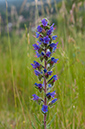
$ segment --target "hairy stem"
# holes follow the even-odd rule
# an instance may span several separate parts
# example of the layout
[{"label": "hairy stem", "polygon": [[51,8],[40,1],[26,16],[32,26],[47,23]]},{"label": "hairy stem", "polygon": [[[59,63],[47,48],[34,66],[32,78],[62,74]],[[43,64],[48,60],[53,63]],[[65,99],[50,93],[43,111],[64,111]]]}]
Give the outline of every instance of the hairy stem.
[{"label": "hairy stem", "polygon": [[[46,95],[47,90],[46,83],[46,78],[44,76],[44,85],[45,91],[44,89],[45,94],[44,103],[45,106],[47,104]],[[44,115],[44,129],[46,129],[46,112]],[[45,70],[46,68],[47,63],[46,65],[46,59],[45,62]],[[46,54],[46,49],[45,52]]]}]

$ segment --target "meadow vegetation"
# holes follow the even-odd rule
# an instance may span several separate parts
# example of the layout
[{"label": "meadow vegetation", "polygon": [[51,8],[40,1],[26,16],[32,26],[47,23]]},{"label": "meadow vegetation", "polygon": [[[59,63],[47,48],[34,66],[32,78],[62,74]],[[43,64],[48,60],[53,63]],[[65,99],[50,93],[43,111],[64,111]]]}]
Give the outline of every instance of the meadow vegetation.
[{"label": "meadow vegetation", "polygon": [[[37,105],[37,103],[32,101],[32,94],[36,93],[36,89],[34,87],[34,83],[36,82],[37,78],[34,74],[32,66],[30,65],[34,60],[38,60],[35,55],[35,53],[32,46],[36,41],[34,37],[32,36],[36,34],[30,30],[32,29],[28,28],[26,34],[26,30],[24,30],[19,34],[17,34],[15,30],[13,31],[8,35],[8,33],[2,36],[0,33],[0,129],[31,129],[36,127],[36,129],[40,129],[39,121],[37,121],[36,115],[41,122],[43,117],[41,111],[41,107]],[[53,20],[56,28],[54,32],[58,37],[57,41],[59,42],[58,44],[58,48],[54,54],[54,58],[59,58],[59,61],[57,65],[53,68],[53,72],[58,75],[59,79],[56,81],[55,85],[54,90],[56,90],[58,100],[56,106],[55,104],[51,110],[50,108],[48,123],[50,122],[53,117],[54,114],[55,116],[54,121],[52,121],[50,128],[51,129],[84,129],[85,127],[85,55],[85,32],[83,23],[78,23],[75,16],[74,17],[74,21],[69,22],[70,17],[68,13],[63,14],[64,10],[62,12],[62,10],[57,14],[53,16],[52,14],[49,18],[52,22]],[[37,92],[37,96],[41,93]],[[80,18],[79,14],[78,17],[76,18]],[[83,17],[83,15],[80,16]]]}]

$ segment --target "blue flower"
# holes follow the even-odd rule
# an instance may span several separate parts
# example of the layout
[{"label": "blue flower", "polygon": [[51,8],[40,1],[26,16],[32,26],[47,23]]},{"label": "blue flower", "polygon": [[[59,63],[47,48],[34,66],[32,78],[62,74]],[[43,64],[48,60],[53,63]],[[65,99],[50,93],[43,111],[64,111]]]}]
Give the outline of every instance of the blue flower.
[{"label": "blue flower", "polygon": [[51,56],[51,52],[49,50],[46,54],[47,57],[50,57]]},{"label": "blue flower", "polygon": [[57,77],[57,76],[58,75],[54,75],[51,79],[52,81],[52,78],[54,83],[58,78]]},{"label": "blue flower", "polygon": [[41,47],[36,44],[33,44],[34,50],[39,50],[40,48]]},{"label": "blue flower", "polygon": [[40,22],[42,22],[42,24],[44,27],[47,26],[48,23],[46,19],[44,19]]},{"label": "blue flower", "polygon": [[35,64],[30,64],[32,65],[35,70],[36,68]]},{"label": "blue flower", "polygon": [[48,31],[47,30],[47,35],[51,35],[52,31],[53,33],[54,27],[53,29],[54,24],[54,22]]},{"label": "blue flower", "polygon": [[44,41],[43,38],[39,38],[39,39],[42,43]]},{"label": "blue flower", "polygon": [[54,27],[53,29],[54,24],[55,23],[53,23],[50,28],[53,33]]},{"label": "blue flower", "polygon": [[41,111],[42,109],[43,114],[44,113],[48,112],[48,106],[47,105],[43,105]]},{"label": "blue flower", "polygon": [[41,55],[44,56],[44,52],[41,52]]},{"label": "blue flower", "polygon": [[58,59],[55,59],[53,56],[51,59],[51,64],[56,63],[57,63]]},{"label": "blue flower", "polygon": [[51,93],[49,91],[46,95],[49,100],[51,97]]},{"label": "blue flower", "polygon": [[51,29],[47,31],[47,35],[51,35],[52,31]]},{"label": "blue flower", "polygon": [[54,40],[58,37],[56,35],[51,38]]},{"label": "blue flower", "polygon": [[45,74],[47,71],[45,68],[44,70],[43,70]]},{"label": "blue flower", "polygon": [[37,28],[38,33],[39,32],[42,32],[42,27],[39,25]]},{"label": "blue flower", "polygon": [[55,103],[57,101],[57,97],[55,100],[54,98],[51,102],[51,104]]},{"label": "blue flower", "polygon": [[38,84],[36,83],[33,85],[38,86]]},{"label": "blue flower", "polygon": [[50,93],[49,91],[46,95],[50,100],[51,97],[54,98],[56,94],[55,91]]},{"label": "blue flower", "polygon": [[41,89],[42,89],[42,84],[38,84],[38,88]]},{"label": "blue flower", "polygon": [[58,75],[53,75],[53,76],[49,81],[48,80],[49,84],[53,85],[56,80],[58,79],[57,76]]},{"label": "blue flower", "polygon": [[51,88],[53,86],[50,84],[48,84],[48,87]]},{"label": "blue flower", "polygon": [[39,46],[43,43],[42,42],[37,41],[37,42]]},{"label": "blue flower", "polygon": [[53,77],[55,81],[56,79],[57,81],[57,75],[53,75],[52,79]]},{"label": "blue flower", "polygon": [[47,36],[43,38],[45,44],[49,44],[50,38]]},{"label": "blue flower", "polygon": [[34,61],[34,63],[37,69],[40,65],[37,61]]},{"label": "blue flower", "polygon": [[51,91],[51,97],[54,98],[56,94],[54,90],[52,93]]},{"label": "blue flower", "polygon": [[36,38],[38,38],[40,34],[37,32],[36,33]]},{"label": "blue flower", "polygon": [[38,88],[40,92],[42,91],[43,87],[43,86],[40,82],[40,84],[35,83],[34,85]]},{"label": "blue flower", "polygon": [[51,75],[52,73],[52,71],[48,71],[48,73],[46,69],[43,70],[45,74],[45,76]]},{"label": "blue flower", "polygon": [[58,42],[56,43],[52,43],[49,45],[52,49],[53,47],[53,53],[57,47]]},{"label": "blue flower", "polygon": [[38,100],[40,98],[35,94],[31,95],[34,97],[33,100]]},{"label": "blue flower", "polygon": [[37,52],[39,51],[36,51],[37,58],[38,56],[39,58],[40,56],[42,55]]},{"label": "blue flower", "polygon": [[40,64],[38,62],[34,61],[34,64],[31,64],[33,67],[35,69],[40,67]]},{"label": "blue flower", "polygon": [[49,46],[52,48],[56,47],[58,45],[55,43],[51,43]]},{"label": "blue flower", "polygon": [[51,75],[52,73],[52,71],[47,72],[48,75]]},{"label": "blue flower", "polygon": [[57,47],[57,42],[56,45],[53,49],[53,53],[55,51]]},{"label": "blue flower", "polygon": [[41,74],[38,70],[34,70],[34,71],[37,77],[38,76]]}]

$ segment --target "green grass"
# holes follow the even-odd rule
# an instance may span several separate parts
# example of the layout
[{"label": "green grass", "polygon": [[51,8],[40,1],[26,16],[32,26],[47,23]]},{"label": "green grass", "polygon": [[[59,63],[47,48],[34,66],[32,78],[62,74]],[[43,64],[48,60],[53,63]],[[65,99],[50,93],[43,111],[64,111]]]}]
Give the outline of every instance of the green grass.
[{"label": "green grass", "polygon": [[[41,107],[31,100],[32,96],[32,94],[37,93],[35,94],[40,95],[40,93],[34,88],[33,83],[38,82],[37,78],[34,74],[31,64],[34,60],[38,60],[38,59],[34,57],[35,53],[33,49],[32,45],[35,41],[34,37],[31,36],[33,35],[30,31],[29,35],[30,39],[30,43],[28,44],[26,39],[25,32],[24,32],[19,36],[17,36],[15,32],[13,32],[10,38],[11,55],[12,59],[12,65],[11,63],[8,38],[7,36],[0,37],[0,91],[0,129],[14,129],[12,128],[21,129],[32,129],[32,122],[33,122],[36,129],[40,129],[40,127],[36,121],[34,114],[38,117],[41,122],[43,120],[43,116],[41,112]],[[77,34],[74,28],[73,31],[69,30],[69,32],[65,30],[61,31],[63,29],[59,28],[56,33],[58,36],[58,42],[59,40],[58,48],[55,53],[54,56],[55,58],[59,58],[59,63],[55,65],[54,70],[53,68],[54,74],[58,74],[59,78],[59,79],[55,84],[54,90],[56,90],[57,94],[58,101],[57,101],[56,105],[53,106],[53,108],[49,109],[49,118],[48,122],[50,122],[53,117],[53,116],[56,112],[55,120],[51,123],[50,129],[84,129],[85,127],[85,60],[84,53],[85,55],[84,47],[85,49],[84,39],[84,35],[79,32]],[[13,87],[13,79],[14,81],[14,89]],[[13,76],[12,73],[12,67],[13,69]],[[15,89],[15,98],[14,95],[14,91]],[[69,36],[71,37],[69,40]],[[63,38],[63,43],[62,41]]]}]

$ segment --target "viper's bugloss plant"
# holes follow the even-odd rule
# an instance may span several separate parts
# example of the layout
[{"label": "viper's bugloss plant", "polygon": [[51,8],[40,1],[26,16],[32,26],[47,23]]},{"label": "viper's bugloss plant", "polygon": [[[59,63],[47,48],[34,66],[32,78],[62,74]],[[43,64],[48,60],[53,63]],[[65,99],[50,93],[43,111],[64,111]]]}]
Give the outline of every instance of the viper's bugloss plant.
[{"label": "viper's bugloss plant", "polygon": [[35,60],[33,64],[31,64],[35,70],[34,69],[35,74],[38,78],[41,83],[36,83],[34,84],[35,88],[37,88],[39,92],[44,92],[44,94],[43,98],[40,97],[35,94],[33,94],[33,100],[37,102],[38,104],[42,106],[41,109],[41,111],[44,115],[44,129],[46,129],[46,117],[50,106],[52,106],[57,100],[56,96],[56,92],[55,91],[51,92],[50,91],[53,87],[55,82],[58,78],[57,75],[52,75],[52,71],[51,71],[55,63],[57,63],[58,59],[55,59],[52,55],[55,51],[57,47],[58,42],[56,43],[52,42],[55,40],[56,40],[57,36],[53,36],[54,26],[54,22],[51,26],[49,22],[46,18],[42,20],[41,21],[37,28],[36,37],[38,40],[36,44],[33,44],[33,46],[37,56],[37,58],[40,58],[40,62],[42,63],[39,63],[36,61]]}]

